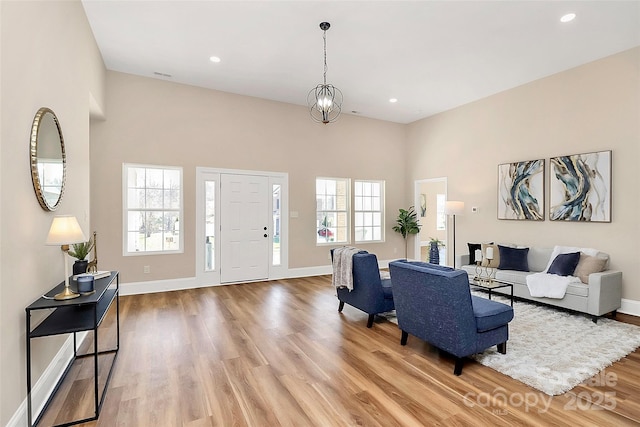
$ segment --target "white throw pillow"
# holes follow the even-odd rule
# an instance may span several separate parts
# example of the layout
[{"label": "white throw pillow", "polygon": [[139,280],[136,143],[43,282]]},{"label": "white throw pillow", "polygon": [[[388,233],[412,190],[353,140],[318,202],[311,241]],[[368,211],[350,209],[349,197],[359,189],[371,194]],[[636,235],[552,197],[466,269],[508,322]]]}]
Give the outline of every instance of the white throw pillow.
[{"label": "white throw pillow", "polygon": [[529,248],[528,258],[529,270],[532,272],[539,272],[546,271],[547,265],[551,254],[554,248],[548,247],[534,247]]}]

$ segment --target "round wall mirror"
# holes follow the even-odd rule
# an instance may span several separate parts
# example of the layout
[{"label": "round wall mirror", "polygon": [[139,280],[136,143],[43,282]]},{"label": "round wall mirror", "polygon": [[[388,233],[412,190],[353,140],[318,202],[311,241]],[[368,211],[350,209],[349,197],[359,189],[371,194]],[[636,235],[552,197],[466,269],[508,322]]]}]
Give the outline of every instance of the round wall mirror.
[{"label": "round wall mirror", "polygon": [[42,208],[48,211],[53,211],[57,209],[63,196],[66,174],[66,160],[63,136],[59,122],[55,114],[51,109],[44,107],[39,109],[34,118],[31,132],[30,153],[31,173],[33,185],[38,201]]}]

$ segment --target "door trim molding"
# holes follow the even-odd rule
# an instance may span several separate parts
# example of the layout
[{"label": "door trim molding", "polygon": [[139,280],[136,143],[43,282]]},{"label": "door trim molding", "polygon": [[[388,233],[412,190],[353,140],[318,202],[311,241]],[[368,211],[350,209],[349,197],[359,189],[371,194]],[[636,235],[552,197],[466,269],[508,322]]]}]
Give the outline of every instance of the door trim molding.
[{"label": "door trim molding", "polygon": [[[227,169],[219,168],[196,167],[196,201],[195,224],[195,278],[177,279],[180,283],[187,281],[191,283],[185,287],[180,284],[177,289],[207,286],[213,284],[220,284],[220,250],[215,251],[214,260],[215,266],[213,271],[207,273],[204,269],[204,241],[204,180],[209,179],[216,179],[217,187],[215,198],[215,217],[220,219],[220,176],[224,174],[243,175],[254,175],[268,177],[270,189],[275,184],[281,185],[280,225],[280,265],[273,265],[273,261],[269,261],[269,274],[268,279],[282,278],[287,276],[288,268],[288,243],[289,239],[288,226],[289,211],[288,194],[288,173],[284,172]],[[218,232],[215,238],[215,248],[220,248],[219,234],[220,226],[215,224]],[[163,281],[157,281],[160,290],[169,290],[163,286]],[[269,210],[273,212],[272,198],[269,198]],[[272,244],[269,251],[270,260],[273,259]],[[272,233],[272,223],[268,232]],[[147,285],[142,288],[147,289]]]}]

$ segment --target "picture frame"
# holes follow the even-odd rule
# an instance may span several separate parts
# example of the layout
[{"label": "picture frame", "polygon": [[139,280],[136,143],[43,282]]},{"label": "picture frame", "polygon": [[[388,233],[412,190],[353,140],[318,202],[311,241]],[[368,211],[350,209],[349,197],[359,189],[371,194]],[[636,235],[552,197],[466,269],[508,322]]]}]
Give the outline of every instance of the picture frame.
[{"label": "picture frame", "polygon": [[553,157],[550,158],[550,196],[549,217],[551,221],[590,222],[611,222],[611,194],[612,172],[612,150]]},{"label": "picture frame", "polygon": [[508,163],[498,165],[498,219],[511,220],[523,220],[544,221],[545,203],[544,195],[545,159],[532,160]]}]

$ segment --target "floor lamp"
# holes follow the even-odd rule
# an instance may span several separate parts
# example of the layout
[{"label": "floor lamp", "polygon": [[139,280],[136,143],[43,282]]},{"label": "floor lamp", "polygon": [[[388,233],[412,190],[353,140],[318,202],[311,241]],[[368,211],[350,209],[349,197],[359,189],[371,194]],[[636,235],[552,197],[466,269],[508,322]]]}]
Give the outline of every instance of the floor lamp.
[{"label": "floor lamp", "polygon": [[445,206],[445,215],[453,215],[453,267],[456,268],[455,261],[456,252],[455,249],[455,243],[456,223],[455,221],[456,215],[462,215],[464,212],[464,202],[458,201],[446,201]]}]

